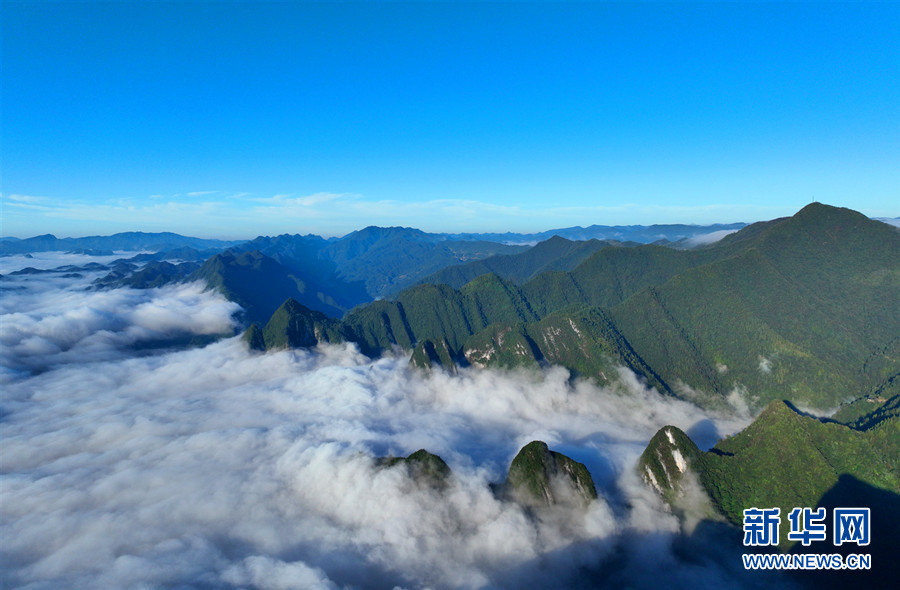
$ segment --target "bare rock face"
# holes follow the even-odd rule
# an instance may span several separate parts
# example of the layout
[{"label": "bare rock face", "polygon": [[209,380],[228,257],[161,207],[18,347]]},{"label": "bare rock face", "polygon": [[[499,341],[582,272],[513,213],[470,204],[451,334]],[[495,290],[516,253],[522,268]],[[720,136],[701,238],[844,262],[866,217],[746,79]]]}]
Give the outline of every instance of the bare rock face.
[{"label": "bare rock face", "polygon": [[457,366],[449,347],[445,339],[425,339],[417,344],[413,352],[409,362],[410,366],[429,371],[436,367],[439,367],[452,374],[456,374],[457,370]]},{"label": "bare rock face", "polygon": [[643,479],[667,500],[671,503],[682,492],[691,471],[699,469],[702,462],[702,454],[700,450],[683,431],[674,426],[669,425],[662,428],[655,434],[642,454],[638,464]]}]

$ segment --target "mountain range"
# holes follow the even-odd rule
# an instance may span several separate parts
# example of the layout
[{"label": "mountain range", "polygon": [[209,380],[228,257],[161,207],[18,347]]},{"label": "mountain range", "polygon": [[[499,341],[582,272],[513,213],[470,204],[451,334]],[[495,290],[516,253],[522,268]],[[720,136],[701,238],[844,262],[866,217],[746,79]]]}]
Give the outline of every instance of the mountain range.
[{"label": "mountain range", "polygon": [[[120,250],[147,251],[113,263],[13,271],[13,275],[107,270],[94,288],[151,288],[178,281],[201,281],[241,306],[249,325],[243,337],[252,349],[262,351],[350,342],[371,357],[399,348],[409,354],[411,366],[424,371],[456,371],[461,367],[530,370],[553,364],[567,368],[573,376],[617,389],[632,373],[647,387],[707,407],[748,409],[758,416],[747,428],[703,451],[677,426],[663,426],[649,442],[636,465],[642,479],[682,520],[742,524],[743,510],[752,507],[780,507],[784,532],[792,507],[872,507],[874,578],[832,575],[823,581],[891,586],[900,574],[894,556],[900,523],[900,228],[846,209],[813,202],[792,216],[749,225],[632,227],[615,235],[602,225],[534,234],[430,234],[414,229],[369,227],[339,238],[289,234],[235,242],[141,233],[61,240],[52,236],[0,241],[0,254],[19,254],[46,249],[94,254]],[[598,496],[588,468],[534,440],[516,454],[504,482],[491,486],[498,497],[517,502],[539,518],[545,509],[588,507]],[[405,469],[417,483],[442,494],[452,473],[441,458],[422,449],[406,457],[377,458],[378,467]],[[810,550],[783,538],[779,550],[797,553]],[[829,418],[814,417],[799,407],[828,410]]]},{"label": "mountain range", "polygon": [[[265,322],[280,304],[290,297],[310,308],[337,318],[356,306],[387,296],[394,296],[402,287],[422,282],[448,282],[443,276],[474,277],[487,267],[517,280],[550,268],[569,269],[603,245],[618,242],[573,242],[560,238],[553,238],[535,247],[506,245],[493,242],[444,240],[440,234],[428,234],[415,229],[370,227],[337,239],[328,240],[314,235],[288,235],[261,237],[224,248],[226,244],[169,234],[116,235],[103,238],[84,238],[82,244],[153,250],[154,245],[162,248],[119,260],[109,266],[109,274],[95,281],[94,288],[151,288],[174,282],[199,280],[242,306],[244,318],[249,322]],[[40,236],[30,240],[7,240],[26,249],[73,247],[79,245],[71,240],[44,239]],[[67,252],[91,255],[112,255],[114,250],[78,248]],[[199,248],[186,245],[174,246],[180,243],[193,243]],[[477,266],[484,259],[486,267]]]},{"label": "mountain range", "polygon": [[729,231],[735,231],[744,227],[747,223],[731,223],[729,224],[697,225],[681,224],[656,224],[648,226],[638,225],[616,226],[594,225],[585,227],[577,226],[550,230],[534,233],[474,233],[444,234],[448,239],[467,240],[485,240],[513,244],[533,244],[558,236],[574,241],[601,240],[611,240],[623,242],[630,241],[641,243],[668,242],[676,242],[708,234]]},{"label": "mountain range", "polygon": [[241,243],[237,241],[231,241],[190,237],[168,232],[155,233],[137,232],[125,232],[107,236],[92,236],[76,238],[58,238],[52,234],[48,234],[22,239],[5,239],[0,242],[0,256],[49,251],[68,251],[93,253],[99,251],[111,254],[115,251],[163,251],[187,246],[196,249],[222,249]]},{"label": "mountain range", "polygon": [[[426,233],[412,228],[371,226],[339,238],[326,239],[316,235],[261,236],[246,242],[207,242],[174,234],[138,234],[147,238],[140,242],[130,233],[103,238],[52,239],[39,237],[9,242],[19,251],[84,246],[124,249],[158,250],[128,259],[132,263],[147,262],[142,268],[122,268],[97,282],[98,287],[153,287],[174,281],[201,280],[243,306],[247,321],[264,322],[280,303],[290,297],[314,310],[336,318],[357,306],[377,299],[396,296],[403,289],[419,283],[447,283],[458,287],[485,272],[495,272],[514,281],[522,281],[546,270],[570,270],[592,253],[607,245],[636,246],[639,242],[598,241],[575,242],[559,237],[552,237],[534,247],[474,239],[474,233],[458,240],[447,234]],[[704,235],[718,226],[682,226]],[[204,262],[200,269],[185,262]]]},{"label": "mountain range", "polygon": [[[896,387],[900,355],[898,340],[900,325],[895,303],[900,299],[900,233],[895,227],[869,219],[854,211],[813,203],[791,217],[753,224],[713,244],[685,251],[654,245],[631,246],[604,245],[570,270],[550,270],[533,275],[539,265],[507,266],[503,272],[521,283],[491,272],[455,288],[445,284],[421,284],[402,291],[394,298],[357,307],[340,320],[320,317],[291,301],[280,308],[260,330],[264,347],[305,346],[319,342],[350,341],[372,356],[397,345],[411,351],[417,363],[509,367],[560,364],[580,375],[607,384],[618,380],[617,367],[624,366],[658,389],[711,406],[736,395],[756,408],[780,398],[820,407],[832,407],[853,399],[883,395]],[[462,278],[467,276],[457,268],[449,273]]]},{"label": "mountain range", "polygon": [[[469,239],[476,235],[431,234],[408,228],[366,228],[340,238],[294,235],[263,237],[238,243],[137,232],[110,236],[58,240],[52,236],[2,241],[0,247],[131,248],[157,249],[116,263],[95,287],[154,287],[171,282],[199,280],[240,304],[261,348],[313,345],[321,341],[351,341],[372,356],[397,345],[411,352],[417,366],[529,367],[555,363],[602,384],[617,383],[622,365],[659,390],[710,406],[738,397],[757,409],[776,398],[827,408],[896,391],[899,360],[896,303],[900,298],[898,228],[850,211],[813,202],[793,216],[745,226],[712,243],[685,248],[609,240],[572,241],[556,235],[532,247]],[[734,230],[732,226],[657,226],[683,232],[690,227],[703,235]]]},{"label": "mountain range", "polygon": [[[432,242],[445,241],[479,241],[506,244],[529,245],[557,236],[577,241],[596,239],[648,243],[662,240],[672,242],[723,231],[740,229],[746,223],[691,225],[686,224],[610,226],[597,225],[554,229],[536,233],[428,233],[411,228],[381,228],[373,226],[339,237],[326,239],[315,235],[287,235],[278,237],[307,238],[307,242],[345,242],[344,246],[334,248],[336,257],[354,258],[358,251],[354,246],[345,246],[357,242],[370,244],[385,237],[396,237],[403,233],[412,234],[415,240]],[[70,251],[82,249],[117,251],[160,251],[186,246],[197,248],[224,248],[245,243],[249,240],[221,240],[197,238],[171,233],[122,232],[109,236],[93,236],[74,238],[61,238],[48,234],[22,239],[8,236],[0,237],[0,256],[45,251]],[[265,243],[268,238],[261,236],[255,239]]]}]

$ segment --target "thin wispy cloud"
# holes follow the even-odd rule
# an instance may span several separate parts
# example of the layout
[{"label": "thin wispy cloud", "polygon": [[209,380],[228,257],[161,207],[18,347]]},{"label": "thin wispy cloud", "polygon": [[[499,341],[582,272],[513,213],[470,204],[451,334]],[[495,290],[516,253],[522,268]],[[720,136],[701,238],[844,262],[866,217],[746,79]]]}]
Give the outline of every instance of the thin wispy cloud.
[{"label": "thin wispy cloud", "polygon": [[360,194],[323,192],[305,195],[281,194],[262,196],[244,192],[192,191],[188,200],[179,195],[155,195],[145,198],[119,198],[101,202],[55,198],[7,200],[8,209],[4,221],[4,235],[30,236],[51,231],[67,237],[95,233],[98,226],[108,228],[108,233],[133,230],[170,231],[203,237],[251,237],[283,233],[313,233],[329,236],[340,236],[368,225],[417,227],[427,231],[541,231],[558,227],[598,224],[613,225],[637,218],[667,222],[687,222],[700,219],[711,222],[751,221],[792,213],[790,208],[755,207],[751,205],[651,206],[637,204],[580,206],[559,206],[556,199],[548,199],[548,206],[504,205],[476,200],[447,198],[416,201],[369,198]]},{"label": "thin wispy cloud", "polygon": [[286,193],[264,196],[243,192],[196,191],[183,194],[143,198],[120,198],[99,202],[43,197],[8,198],[3,227],[4,235],[30,236],[48,232],[50,228],[61,226],[73,229],[52,231],[63,236],[95,234],[100,226],[110,232],[135,230],[175,232],[202,237],[243,238],[284,233],[311,233],[328,236],[340,236],[369,225],[414,227],[434,232],[531,232],[574,226],[631,224],[634,219],[663,223],[682,223],[749,222],[789,215],[807,203],[764,206],[750,204],[656,205],[629,203],[610,205],[571,206],[558,204],[565,201],[548,197],[546,206],[506,205],[470,199],[447,198],[416,201],[371,198],[353,193],[322,192],[304,195]]},{"label": "thin wispy cloud", "polygon": [[357,199],[361,197],[359,195],[344,193],[332,193],[322,192],[304,196],[298,196],[287,194],[279,194],[266,198],[253,198],[252,201],[269,204],[283,208],[288,208],[292,206],[309,207],[330,203],[340,200]]},{"label": "thin wispy cloud", "polygon": [[0,195],[2,199],[18,203],[25,203],[34,204],[49,200],[47,197],[34,196],[30,195],[11,194],[9,195]]},{"label": "thin wispy cloud", "polygon": [[737,231],[735,228],[730,230],[721,230],[704,234],[687,239],[685,243],[691,247],[712,244]]}]

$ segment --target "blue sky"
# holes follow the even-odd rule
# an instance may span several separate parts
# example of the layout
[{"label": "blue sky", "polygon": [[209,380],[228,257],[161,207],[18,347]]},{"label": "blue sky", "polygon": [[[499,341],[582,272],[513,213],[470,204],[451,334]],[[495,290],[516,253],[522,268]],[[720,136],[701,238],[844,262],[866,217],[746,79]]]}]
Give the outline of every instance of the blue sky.
[{"label": "blue sky", "polygon": [[64,235],[102,234],[125,230],[172,231],[203,236],[240,237],[290,232],[338,235],[369,224],[414,226],[433,231],[527,231],[588,224],[751,221],[790,214],[812,200],[851,207],[873,216],[900,216],[900,3],[363,3],[84,3],[2,2],[2,234],[20,237],[48,232]]}]

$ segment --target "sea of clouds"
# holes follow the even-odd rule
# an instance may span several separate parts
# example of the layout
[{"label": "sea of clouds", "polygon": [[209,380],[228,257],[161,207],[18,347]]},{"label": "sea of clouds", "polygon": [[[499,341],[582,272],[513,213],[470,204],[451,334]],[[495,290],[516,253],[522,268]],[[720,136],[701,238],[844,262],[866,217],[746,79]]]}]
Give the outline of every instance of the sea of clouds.
[{"label": "sea of clouds", "polygon": [[[235,336],[200,347],[171,346],[172,339],[233,332],[237,306],[193,283],[147,290],[86,291],[94,276],[50,274],[3,277],[0,296],[3,395],[0,407],[0,540],[0,586],[36,588],[434,588],[661,587],[769,587],[778,580],[741,569],[738,533],[724,526],[685,527],[634,474],[635,461],[656,429],[671,423],[689,432],[704,448],[749,423],[747,414],[710,412],[652,391],[623,371],[623,387],[602,390],[557,368],[536,373],[465,370],[457,376],[411,372],[403,355],[371,360],[349,345],[262,354],[252,352]],[[601,497],[585,511],[554,510],[533,514],[493,496],[489,484],[502,481],[511,460],[523,445],[537,439],[589,466]],[[415,484],[402,468],[377,468],[373,457],[410,454],[421,447],[441,456],[454,472],[444,491]]]}]

